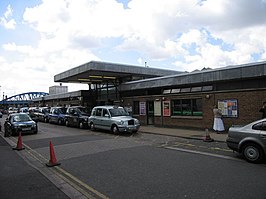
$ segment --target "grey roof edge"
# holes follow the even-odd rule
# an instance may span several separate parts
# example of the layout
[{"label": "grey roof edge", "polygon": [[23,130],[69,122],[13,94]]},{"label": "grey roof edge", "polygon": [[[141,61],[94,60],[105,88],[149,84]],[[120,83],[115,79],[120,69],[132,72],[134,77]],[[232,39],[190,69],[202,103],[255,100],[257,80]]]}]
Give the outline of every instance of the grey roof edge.
[{"label": "grey roof edge", "polygon": [[107,62],[97,61],[91,61],[83,64],[58,74],[54,76],[54,81],[59,83],[61,79],[67,78],[67,77],[76,75],[91,70],[100,70],[108,72],[116,72],[138,74],[144,74],[148,75],[152,74],[160,76],[163,76],[172,74],[176,74],[183,73],[180,71],[156,68],[152,67],[137,66],[135,65],[123,64]]},{"label": "grey roof edge", "polygon": [[164,87],[176,85],[181,85],[212,82],[216,81],[220,81],[236,79],[249,78],[261,77],[266,76],[266,61],[261,61],[263,62],[258,62],[238,65],[228,66],[214,69],[210,69],[206,70],[172,75],[161,77],[152,78],[141,80],[126,82],[120,85],[120,90],[122,91],[136,89],[140,89],[160,87]]},{"label": "grey roof edge", "polygon": [[46,96],[33,99],[34,102],[45,100],[50,100],[59,99],[71,97],[77,97],[81,96],[82,92],[88,92],[88,90],[77,90],[79,91],[75,91],[64,93],[56,94],[52,95],[48,95]]}]

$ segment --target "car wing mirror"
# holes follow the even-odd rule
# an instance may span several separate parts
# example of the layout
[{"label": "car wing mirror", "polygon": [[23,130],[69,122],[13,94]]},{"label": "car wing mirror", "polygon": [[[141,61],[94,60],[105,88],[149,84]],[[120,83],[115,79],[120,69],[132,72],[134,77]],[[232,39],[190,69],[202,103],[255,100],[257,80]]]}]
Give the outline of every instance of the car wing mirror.
[{"label": "car wing mirror", "polygon": [[108,117],[109,119],[109,115],[107,114],[105,114],[104,117]]}]

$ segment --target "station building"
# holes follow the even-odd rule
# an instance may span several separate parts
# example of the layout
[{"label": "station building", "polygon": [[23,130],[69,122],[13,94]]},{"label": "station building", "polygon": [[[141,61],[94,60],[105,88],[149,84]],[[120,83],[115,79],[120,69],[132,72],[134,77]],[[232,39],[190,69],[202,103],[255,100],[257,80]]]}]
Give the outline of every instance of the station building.
[{"label": "station building", "polygon": [[90,107],[97,105],[110,104],[121,105],[127,108],[130,113],[141,121],[142,125],[152,125],[164,127],[195,128],[203,129],[207,128],[211,129],[213,122],[213,108],[215,104],[223,111],[223,119],[226,129],[233,125],[237,125],[246,124],[250,122],[261,118],[261,114],[259,110],[266,99],[266,62],[261,62],[241,65],[231,66],[215,69],[206,69],[199,71],[189,72],[191,73],[169,70],[165,70],[153,68],[92,61],[54,76],[54,81],[62,83],[82,83],[88,84],[88,90],[72,92],[63,94],[46,96],[41,99],[35,99],[35,103],[42,104],[48,104],[52,107],[55,103],[68,105],[75,104],[84,105]]}]

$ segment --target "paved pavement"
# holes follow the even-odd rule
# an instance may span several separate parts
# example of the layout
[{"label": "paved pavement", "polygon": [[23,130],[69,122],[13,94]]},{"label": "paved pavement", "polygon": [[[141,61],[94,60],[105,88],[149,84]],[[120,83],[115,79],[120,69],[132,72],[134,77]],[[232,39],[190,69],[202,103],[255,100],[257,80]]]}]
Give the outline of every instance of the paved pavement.
[{"label": "paved pavement", "polygon": [[[225,142],[228,134],[227,133],[227,132],[221,134],[217,134],[217,133],[211,130],[193,130],[189,129],[173,128],[156,127],[154,126],[147,125],[145,126],[141,126],[139,132],[155,134],[166,135],[179,137],[191,139],[196,139],[201,140],[210,138],[218,142]],[[205,135],[209,135],[209,137],[207,136]]]},{"label": "paved pavement", "polygon": [[0,139],[0,149],[1,159],[0,180],[1,178],[0,187],[0,193],[1,199],[11,199],[15,198],[26,199],[30,198],[33,199],[44,199],[48,198],[53,199],[65,199],[70,198],[61,191],[50,181],[36,169],[28,164],[28,163],[22,159],[24,158],[19,154],[25,152],[25,150],[20,151],[20,152],[13,150],[11,146],[3,138],[1,132]]}]

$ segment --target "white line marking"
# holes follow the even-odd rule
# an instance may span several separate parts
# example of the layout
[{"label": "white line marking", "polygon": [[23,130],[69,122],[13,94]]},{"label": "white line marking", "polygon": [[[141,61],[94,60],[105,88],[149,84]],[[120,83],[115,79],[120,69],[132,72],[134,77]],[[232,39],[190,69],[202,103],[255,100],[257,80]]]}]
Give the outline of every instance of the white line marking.
[{"label": "white line marking", "polygon": [[186,149],[173,147],[164,147],[164,148],[178,151],[190,153],[203,155],[215,157],[225,159],[234,160],[241,161],[243,161],[237,158],[227,156],[223,155],[209,153],[207,152],[203,152]]}]

